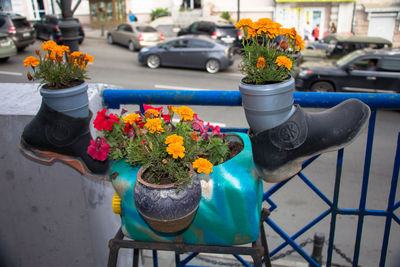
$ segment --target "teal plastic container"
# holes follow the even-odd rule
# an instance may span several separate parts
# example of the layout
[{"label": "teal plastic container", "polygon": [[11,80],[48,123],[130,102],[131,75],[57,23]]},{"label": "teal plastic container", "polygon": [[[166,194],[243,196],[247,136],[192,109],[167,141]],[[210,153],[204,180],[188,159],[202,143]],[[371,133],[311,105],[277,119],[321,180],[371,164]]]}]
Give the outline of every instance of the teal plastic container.
[{"label": "teal plastic container", "polygon": [[[262,179],[259,179],[254,170],[250,140],[247,134],[235,133],[230,136],[242,141],[245,148],[233,158],[219,165],[213,167],[213,172],[208,176],[201,178],[202,190],[202,196],[198,211],[191,225],[184,232],[179,233],[184,239],[184,243],[191,244],[222,245],[235,245],[246,244],[254,241],[258,238],[263,194]],[[114,188],[121,199],[121,227],[124,235],[137,241],[160,241],[164,242],[173,241],[174,235],[162,234],[151,229],[138,212],[135,206],[133,192],[139,166],[133,167],[123,160],[113,163],[110,173],[118,172],[118,176],[114,179],[110,178]]]}]

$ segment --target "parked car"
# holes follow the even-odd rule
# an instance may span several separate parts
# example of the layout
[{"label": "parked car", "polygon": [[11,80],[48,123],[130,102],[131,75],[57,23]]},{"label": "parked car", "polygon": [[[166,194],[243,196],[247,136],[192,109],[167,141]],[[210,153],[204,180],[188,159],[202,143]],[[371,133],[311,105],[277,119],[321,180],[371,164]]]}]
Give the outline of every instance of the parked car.
[{"label": "parked car", "polygon": [[306,62],[300,65],[300,68],[295,80],[296,89],[300,91],[333,92],[353,91],[356,92],[369,92],[400,93],[400,50],[388,49],[364,49],[354,51],[336,61]]},{"label": "parked car", "polygon": [[234,25],[224,20],[211,21],[201,20],[202,21],[197,21],[193,23],[189,26],[179,31],[177,35],[179,36],[188,35],[206,35],[214,39],[218,39],[226,44],[231,45],[236,48],[241,48],[242,45],[241,40],[242,36],[240,30],[236,30]]},{"label": "parked car", "polygon": [[14,56],[17,55],[17,49],[14,43],[10,37],[6,34],[0,33],[0,62],[4,62],[8,60],[10,56]]},{"label": "parked car", "polygon": [[114,29],[108,32],[107,39],[109,44],[114,44],[114,43],[126,46],[132,51],[140,50],[143,47],[147,47],[155,45],[164,41],[164,35],[151,26],[147,24],[135,22],[121,24]]},{"label": "parked car", "polygon": [[[41,20],[35,23],[34,26],[36,33],[36,35],[38,39],[47,40],[51,40],[57,42],[58,44],[62,44],[62,34],[59,25],[61,18],[58,17],[53,15],[46,15],[41,18]],[[77,18],[73,18],[79,23],[80,26],[78,31],[79,41],[79,45],[83,42],[85,37],[84,28],[83,26]]]},{"label": "parked car", "polygon": [[144,64],[153,69],[162,66],[167,66],[188,68],[205,69],[210,73],[214,73],[227,68],[233,63],[233,51],[231,46],[228,46],[221,42],[212,39],[206,36],[184,36],[174,40],[148,48],[143,48],[139,53],[138,58],[140,63]]},{"label": "parked car", "polygon": [[26,18],[18,14],[2,12],[0,12],[0,32],[8,35],[13,41],[18,50],[18,51],[22,51],[28,46],[35,42],[35,33],[33,28],[27,20]]},{"label": "parked car", "polygon": [[326,36],[317,42],[311,42],[301,54],[301,61],[320,60],[321,58],[336,59],[351,52],[355,50],[367,48],[379,49],[384,48],[390,48],[393,44],[388,40],[380,37],[362,36],[358,36],[339,34],[331,34]]}]

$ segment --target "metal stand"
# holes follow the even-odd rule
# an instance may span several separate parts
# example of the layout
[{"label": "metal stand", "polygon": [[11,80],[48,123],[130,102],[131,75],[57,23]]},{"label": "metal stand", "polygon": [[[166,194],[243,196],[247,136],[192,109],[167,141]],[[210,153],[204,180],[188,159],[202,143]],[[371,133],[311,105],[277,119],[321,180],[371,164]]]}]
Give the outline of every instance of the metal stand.
[{"label": "metal stand", "polygon": [[224,246],[200,245],[184,244],[184,240],[181,236],[177,236],[173,242],[147,242],[128,240],[124,240],[124,236],[120,228],[115,237],[109,241],[109,254],[108,267],[116,267],[117,263],[119,248],[127,248],[134,249],[133,262],[133,266],[137,267],[139,262],[139,249],[144,249],[153,250],[153,260],[154,266],[157,266],[157,257],[155,252],[158,250],[171,251],[175,251],[176,266],[184,266],[187,262],[181,262],[179,256],[181,254],[189,252],[193,252],[196,254],[193,257],[200,253],[232,254],[237,255],[250,255],[253,259],[255,267],[261,267],[264,257],[264,263],[266,267],[271,267],[268,247],[263,223],[270,213],[267,209],[263,209],[262,212],[260,226],[260,234],[256,241],[252,243],[251,247],[235,246]]}]

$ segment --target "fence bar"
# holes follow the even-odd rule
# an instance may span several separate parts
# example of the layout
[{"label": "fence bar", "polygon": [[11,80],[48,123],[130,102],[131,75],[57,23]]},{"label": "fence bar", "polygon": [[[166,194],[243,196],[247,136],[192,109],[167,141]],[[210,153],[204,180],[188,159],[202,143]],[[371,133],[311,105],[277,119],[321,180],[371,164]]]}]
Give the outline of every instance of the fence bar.
[{"label": "fence bar", "polygon": [[[104,103],[109,108],[119,108],[119,104],[139,104],[143,103],[150,104],[176,104],[197,105],[220,106],[241,106],[242,99],[239,91],[207,90],[196,91],[192,90],[147,90],[125,89],[105,89],[102,94]],[[294,92],[293,94],[295,103],[305,107],[315,107],[328,108],[340,103],[350,98],[356,98],[367,104],[372,108],[382,108],[391,109],[400,108],[400,94],[348,93],[329,93],[307,92]]]},{"label": "fence bar", "polygon": [[199,254],[198,252],[194,252],[196,253],[192,253],[184,259],[185,260],[180,261],[180,265],[181,264],[184,266],[191,260]]},{"label": "fence bar", "polygon": [[363,181],[359,209],[361,213],[360,214],[358,220],[356,240],[354,252],[353,262],[353,266],[358,266],[359,256],[361,241],[363,224],[365,215],[363,214],[365,210],[368,187],[370,168],[374,134],[376,117],[376,109],[372,109],[368,129],[367,145],[364,164]]},{"label": "fence bar", "polygon": [[340,149],[338,152],[336,169],[336,173],[334,191],[332,210],[329,238],[327,257],[327,267],[331,267],[333,249],[335,233],[336,226],[337,210],[339,198],[340,185],[341,179],[342,170],[343,162],[343,158],[344,150]]},{"label": "fence bar", "polygon": [[331,207],[332,206],[332,202],[314,185],[313,185],[307,177],[301,173],[298,174],[298,175],[304,182],[305,183],[322,199],[325,203]]},{"label": "fence bar", "polygon": [[[387,212],[391,214],[393,214],[393,209],[396,195],[396,191],[398,182],[399,175],[400,161],[400,134],[399,132],[397,143],[396,153],[392,178],[390,192],[388,201]],[[391,227],[392,217],[387,215],[386,219],[384,237],[383,243],[381,251],[380,266],[385,266],[389,237]]]},{"label": "fence bar", "polygon": [[392,212],[392,217],[399,225],[400,223],[400,218],[399,218],[394,214]]},{"label": "fence bar", "polygon": [[158,267],[158,255],[157,250],[152,250],[153,260],[153,267]]},{"label": "fence bar", "polygon": [[277,233],[287,242],[305,259],[309,262],[312,267],[319,267],[318,263],[313,259],[298,245],[283,231],[272,221],[272,220],[268,219],[266,221],[269,226]]},{"label": "fence bar", "polygon": [[235,258],[243,264],[243,266],[250,267],[252,266],[246,262],[243,258],[236,254],[232,254]]}]

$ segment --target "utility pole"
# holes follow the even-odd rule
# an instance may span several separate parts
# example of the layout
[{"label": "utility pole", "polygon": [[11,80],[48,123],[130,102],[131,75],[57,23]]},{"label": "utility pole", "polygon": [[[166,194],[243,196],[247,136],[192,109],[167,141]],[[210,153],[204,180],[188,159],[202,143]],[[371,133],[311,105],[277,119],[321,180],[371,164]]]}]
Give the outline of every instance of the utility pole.
[{"label": "utility pole", "polygon": [[240,0],[237,0],[237,21],[241,20],[240,19]]},{"label": "utility pole", "polygon": [[79,36],[78,34],[80,25],[73,17],[73,13],[75,12],[81,1],[82,0],[78,0],[76,4],[72,10],[71,8],[72,4],[72,0],[56,0],[56,2],[60,8],[62,13],[62,18],[59,25],[62,35],[62,41],[64,45],[69,46],[71,52],[75,51],[79,51]]}]

